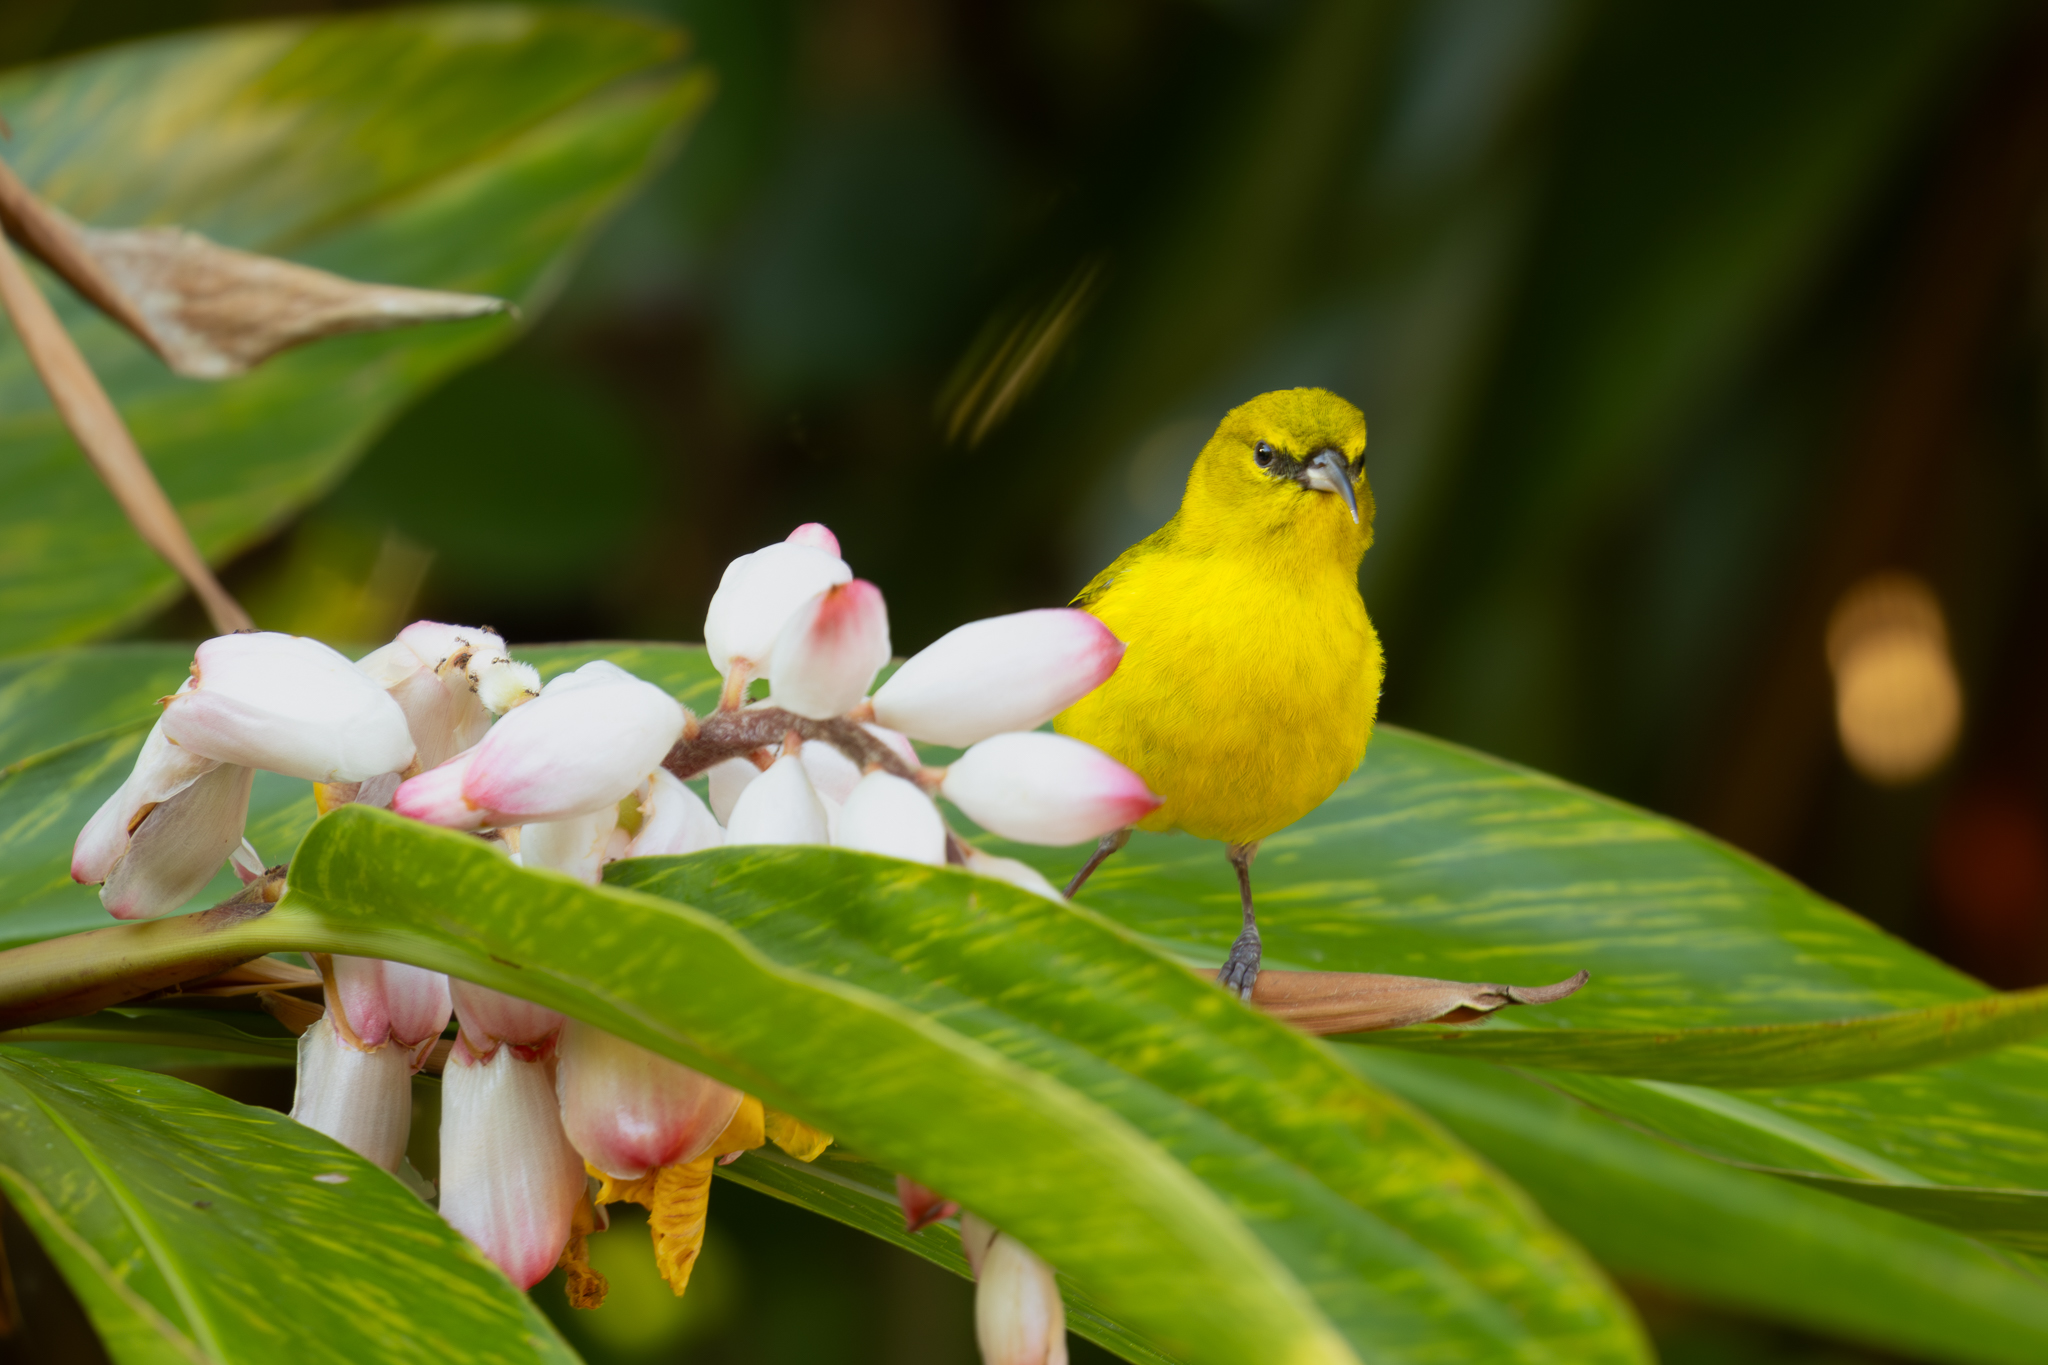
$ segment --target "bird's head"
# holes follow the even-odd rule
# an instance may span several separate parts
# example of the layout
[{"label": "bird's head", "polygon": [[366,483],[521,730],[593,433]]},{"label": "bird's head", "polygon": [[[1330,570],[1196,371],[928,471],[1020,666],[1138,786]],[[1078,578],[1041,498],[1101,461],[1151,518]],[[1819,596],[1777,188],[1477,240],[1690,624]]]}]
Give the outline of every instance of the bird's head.
[{"label": "bird's head", "polygon": [[1247,548],[1281,561],[1299,558],[1356,564],[1372,540],[1374,503],[1365,472],[1366,423],[1358,407],[1325,389],[1299,388],[1262,394],[1228,413],[1203,449],[1190,476],[1178,519],[1180,532],[1198,543]]}]

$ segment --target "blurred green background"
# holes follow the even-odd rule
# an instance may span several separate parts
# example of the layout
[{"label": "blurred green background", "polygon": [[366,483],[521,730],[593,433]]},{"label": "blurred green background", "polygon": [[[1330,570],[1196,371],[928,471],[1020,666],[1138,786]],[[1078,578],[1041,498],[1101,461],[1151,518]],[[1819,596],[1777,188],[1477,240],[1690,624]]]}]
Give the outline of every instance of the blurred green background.
[{"label": "blurred green background", "polygon": [[[1266,388],[1321,383],[1365,408],[1380,524],[1362,584],[1389,654],[1385,717],[1541,767],[1706,827],[1998,986],[2048,981],[2048,455],[2042,345],[2048,193],[2048,16],[2039,5],[1971,0],[1664,0],[676,0],[639,6],[685,25],[720,88],[682,154],[593,247],[556,306],[513,349],[452,381],[399,420],[337,492],[227,574],[264,625],[369,639],[416,615],[492,624],[516,640],[695,636],[723,563],[811,518],[833,525],[857,571],[885,588],[901,653],[974,615],[1062,602],[1115,552],[1169,516],[1189,463],[1222,410]],[[969,1289],[853,1234],[722,1185],[698,1286],[679,1311],[620,1270],[620,1304],[571,1328],[594,1361],[968,1361]],[[0,65],[195,24],[363,6],[195,0],[43,0],[0,7]],[[1642,1292],[1641,1302],[1671,1363],[1878,1359]],[[152,634],[196,634],[189,606],[152,625]]]}]

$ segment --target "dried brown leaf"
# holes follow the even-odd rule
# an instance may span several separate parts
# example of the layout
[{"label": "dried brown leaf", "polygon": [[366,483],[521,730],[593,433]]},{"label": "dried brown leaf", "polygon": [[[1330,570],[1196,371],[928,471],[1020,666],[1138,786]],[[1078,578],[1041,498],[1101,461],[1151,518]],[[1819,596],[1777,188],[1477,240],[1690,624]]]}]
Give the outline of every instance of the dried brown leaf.
[{"label": "dried brown leaf", "polygon": [[86,228],[78,231],[85,249],[122,296],[135,305],[148,340],[175,372],[193,378],[225,378],[243,373],[284,349],[324,337],[430,322],[473,318],[507,311],[507,302],[488,296],[359,283],[325,271],[219,245],[197,233],[171,226],[114,230]]},{"label": "dried brown leaf", "polygon": [[487,296],[362,283],[281,259],[221,246],[198,233],[174,227],[112,229],[81,226],[41,199],[0,162],[0,227],[90,302],[151,347],[172,370],[186,377],[216,379],[242,374],[283,349],[324,337],[428,322],[465,319],[508,311],[509,303]]},{"label": "dried brown leaf", "polygon": [[1260,1009],[1303,1030],[1318,1034],[1338,1034],[1399,1028],[1430,1022],[1468,1022],[1508,1005],[1537,1005],[1553,1003],[1574,993],[1590,979],[1585,970],[1552,986],[1530,987],[1365,973],[1287,971],[1275,969],[1259,973],[1251,1002]]}]

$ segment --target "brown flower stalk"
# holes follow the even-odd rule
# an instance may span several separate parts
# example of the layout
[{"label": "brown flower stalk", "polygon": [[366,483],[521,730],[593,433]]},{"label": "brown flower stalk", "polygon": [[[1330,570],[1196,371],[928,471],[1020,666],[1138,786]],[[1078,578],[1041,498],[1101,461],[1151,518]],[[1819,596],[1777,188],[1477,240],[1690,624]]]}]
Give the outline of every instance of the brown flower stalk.
[{"label": "brown flower stalk", "polygon": [[253,620],[216,579],[136,445],[131,434],[91,368],[16,255],[4,232],[0,232],[0,297],[46,389],[77,442],[141,537],[178,573],[203,604],[217,633],[253,629]]}]

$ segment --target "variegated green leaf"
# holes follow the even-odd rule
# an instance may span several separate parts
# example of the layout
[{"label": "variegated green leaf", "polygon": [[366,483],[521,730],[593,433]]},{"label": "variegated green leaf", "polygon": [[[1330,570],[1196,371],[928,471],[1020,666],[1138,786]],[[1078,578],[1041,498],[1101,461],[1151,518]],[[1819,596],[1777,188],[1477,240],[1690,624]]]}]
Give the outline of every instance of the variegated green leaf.
[{"label": "variegated green leaf", "polygon": [[[1680,1028],[1791,1024],[1987,1001],[1985,988],[1727,846],[1676,823],[1455,746],[1383,725],[1361,770],[1314,814],[1266,842],[1254,871],[1268,966],[1386,972],[1471,980],[1546,982],[1589,968],[1593,982],[1571,998],[1485,1027],[1653,1032]],[[1856,1080],[1731,1092],[1692,1085],[1558,1072],[1550,1080],[1617,1116],[1713,1157],[1795,1174],[1823,1187],[2028,1248],[2048,1227],[2037,1201],[1975,1190],[2048,1191],[2048,1046],[2027,1043],[1937,1066]],[[1195,962],[1219,962],[1237,928],[1235,887],[1218,848],[1182,837],[1140,834],[1089,883],[1086,903]],[[1079,853],[1011,849],[1058,877]]]},{"label": "variegated green leaf", "polygon": [[1695,1155],[1608,1118],[1537,1081],[1493,1066],[1368,1049],[1345,1049],[1347,1061],[1433,1114],[1531,1193],[1560,1225],[1629,1283],[1654,1285],[1682,1296],[1927,1360],[1972,1365],[2032,1365],[2048,1356],[2048,1303],[2038,1271],[2018,1258],[1918,1221]]},{"label": "variegated green leaf", "polygon": [[58,1060],[0,1047],[0,1186],[77,1293],[117,1365],[275,1365],[276,1361],[507,1365],[520,1361],[572,1365],[576,1359],[530,1302],[429,1208],[387,1174],[324,1137],[273,1112],[237,1104],[183,1082],[146,1072]]},{"label": "variegated green leaf", "polygon": [[[970,998],[956,1010],[912,979],[885,995],[872,981],[780,957],[785,948],[688,905],[515,868],[480,842],[352,806],[320,822],[299,849],[284,903],[231,933],[250,948],[310,947],[405,958],[545,1002],[743,1086],[989,1216],[1074,1278],[1101,1307],[1163,1354],[1184,1361],[1437,1360],[1447,1348],[1505,1361],[1639,1360],[1645,1351],[1625,1308],[1517,1199],[1415,1114],[1343,1076],[1323,1047],[1238,1006],[1105,925],[956,872],[911,868],[899,874],[942,883],[897,901],[908,937],[959,941],[968,926],[1054,918],[1063,930],[1040,957],[1059,1000],[1032,991],[1009,964],[990,971],[1034,998],[1013,1022],[1026,1041],[999,1038]],[[728,870],[764,878],[779,865],[889,886],[891,864],[829,850],[786,850]],[[1456,1241],[1437,1203],[1477,1220]],[[997,937],[1028,954],[1023,933]]]},{"label": "variegated green leaf", "polygon": [[1663,1030],[1518,1028],[1512,1019],[1488,1021],[1506,1027],[1409,1028],[1345,1036],[1345,1041],[1500,1064],[1599,1073],[1701,1085],[1749,1088],[1803,1085],[1852,1079],[1942,1064],[2048,1034],[2048,987],[1907,1010],[1808,1024],[1745,1025]]}]

